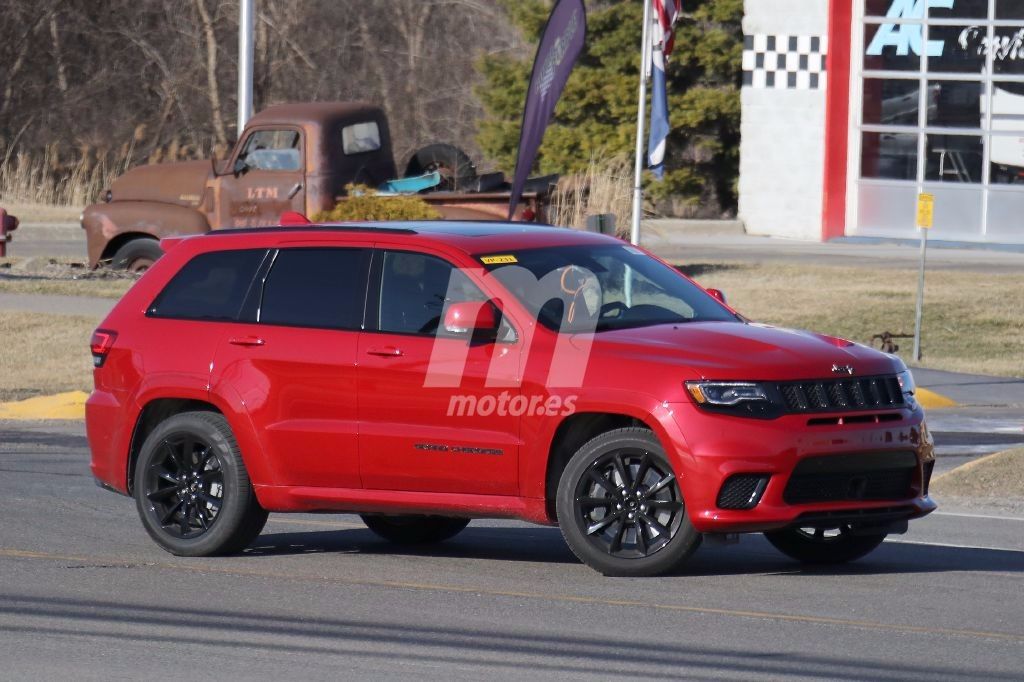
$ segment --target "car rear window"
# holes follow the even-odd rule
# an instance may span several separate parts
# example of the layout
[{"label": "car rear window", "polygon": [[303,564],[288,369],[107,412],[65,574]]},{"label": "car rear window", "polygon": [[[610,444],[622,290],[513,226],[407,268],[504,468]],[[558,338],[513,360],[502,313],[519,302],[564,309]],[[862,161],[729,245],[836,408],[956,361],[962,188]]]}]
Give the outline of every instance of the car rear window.
[{"label": "car rear window", "polygon": [[370,250],[358,248],[291,248],[279,250],[265,282],[258,321],[262,323],[284,325],[339,329],[359,329],[362,325]]},{"label": "car rear window", "polygon": [[263,249],[208,252],[195,256],[172,278],[148,309],[147,314],[153,317],[205,320],[236,320],[253,278],[267,251]]}]

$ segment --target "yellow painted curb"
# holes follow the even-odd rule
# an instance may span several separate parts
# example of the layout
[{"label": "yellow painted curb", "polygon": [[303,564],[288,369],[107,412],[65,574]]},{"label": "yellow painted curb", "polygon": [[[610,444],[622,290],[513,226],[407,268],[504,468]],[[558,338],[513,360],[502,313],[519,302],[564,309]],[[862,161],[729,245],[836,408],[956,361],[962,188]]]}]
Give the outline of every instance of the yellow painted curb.
[{"label": "yellow painted curb", "polygon": [[915,392],[915,396],[918,402],[926,409],[937,409],[955,407],[959,405],[956,402],[945,396],[924,388],[917,388]]},{"label": "yellow painted curb", "polygon": [[41,396],[13,402],[0,403],[0,419],[19,420],[67,419],[73,420],[84,419],[85,413],[85,402],[89,395],[79,390],[46,396]]}]

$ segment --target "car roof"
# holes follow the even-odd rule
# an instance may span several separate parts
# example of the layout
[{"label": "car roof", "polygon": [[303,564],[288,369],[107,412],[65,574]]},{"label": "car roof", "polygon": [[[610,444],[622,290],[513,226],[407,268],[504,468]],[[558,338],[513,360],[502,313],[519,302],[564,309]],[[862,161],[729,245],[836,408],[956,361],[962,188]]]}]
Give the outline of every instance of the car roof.
[{"label": "car roof", "polygon": [[283,239],[294,241],[309,239],[344,242],[356,237],[362,239],[375,235],[390,241],[406,241],[411,244],[435,243],[453,246],[471,254],[491,253],[504,250],[518,250],[551,246],[617,244],[623,243],[615,237],[572,229],[533,223],[490,221],[419,220],[415,221],[382,221],[352,222],[291,226],[247,228],[231,228],[212,231],[203,235],[203,239],[251,241],[254,236],[262,243],[267,239],[276,242]]}]

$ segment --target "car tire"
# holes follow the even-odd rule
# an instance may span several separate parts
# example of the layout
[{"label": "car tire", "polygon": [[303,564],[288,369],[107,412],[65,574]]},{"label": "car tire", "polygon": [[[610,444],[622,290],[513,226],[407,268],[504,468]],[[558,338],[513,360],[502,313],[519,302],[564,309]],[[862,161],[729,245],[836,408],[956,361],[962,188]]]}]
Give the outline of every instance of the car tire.
[{"label": "car tire", "polygon": [[886,538],[887,534],[855,534],[850,526],[843,526],[836,529],[792,528],[764,533],[766,539],[777,549],[788,557],[807,564],[841,564],[861,558],[876,549]]},{"label": "car tire", "polygon": [[360,517],[372,532],[384,539],[394,543],[403,545],[432,544],[447,540],[459,533],[470,523],[469,519],[438,516],[412,515],[371,515],[367,514]]},{"label": "car tire", "polygon": [[131,240],[121,246],[115,253],[111,261],[111,266],[116,269],[139,273],[143,272],[151,266],[163,255],[163,250],[159,247],[159,242],[155,239],[139,237]]},{"label": "car tire", "polygon": [[556,496],[556,510],[560,528],[569,547],[582,562],[607,576],[652,576],[670,572],[688,558],[699,546],[702,536],[691,524],[680,488],[662,446],[654,434],[646,428],[630,427],[607,432],[588,441],[572,457],[561,475]]},{"label": "car tire", "polygon": [[258,536],[267,520],[267,514],[257,500],[235,438],[225,418],[214,412],[188,412],[172,416],[158,425],[143,442],[134,473],[134,493],[140,517],[147,532],[165,550],[178,556],[209,556],[236,553],[248,546]]}]

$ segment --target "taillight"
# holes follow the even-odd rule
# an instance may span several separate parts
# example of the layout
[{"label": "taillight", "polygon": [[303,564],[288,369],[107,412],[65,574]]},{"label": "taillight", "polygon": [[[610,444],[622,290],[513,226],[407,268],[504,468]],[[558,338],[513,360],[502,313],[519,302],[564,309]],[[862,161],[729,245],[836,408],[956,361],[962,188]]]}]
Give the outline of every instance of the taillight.
[{"label": "taillight", "polygon": [[93,357],[94,367],[102,367],[106,358],[114,343],[117,337],[117,332],[105,329],[96,329],[91,337],[90,346],[91,353]]}]

